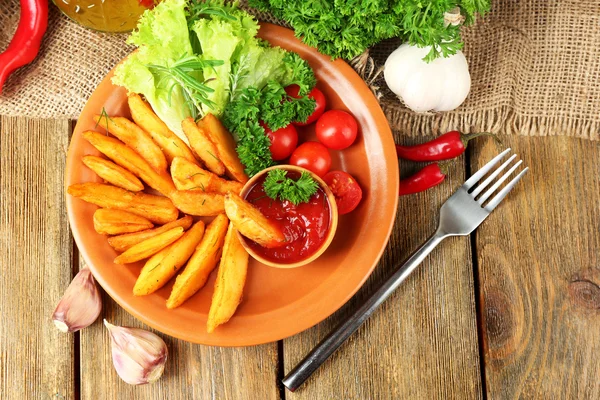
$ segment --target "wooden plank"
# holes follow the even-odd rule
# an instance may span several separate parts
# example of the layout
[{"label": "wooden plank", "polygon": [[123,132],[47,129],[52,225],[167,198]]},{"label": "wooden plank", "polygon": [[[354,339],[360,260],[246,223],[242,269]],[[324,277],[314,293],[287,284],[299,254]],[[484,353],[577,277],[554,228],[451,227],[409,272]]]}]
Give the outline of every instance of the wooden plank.
[{"label": "wooden plank", "polygon": [[[81,332],[81,398],[93,400],[110,399],[248,399],[280,399],[276,385],[277,343],[245,348],[223,348],[204,346],[188,343],[157,332],[137,320],[121,308],[102,290],[103,308],[101,318],[94,324]],[[110,338],[100,319],[104,318],[115,325],[136,327],[153,331],[163,338],[167,344],[169,352],[168,360],[163,377],[153,384],[140,386],[128,385],[119,378],[113,367],[111,355]]]},{"label": "wooden plank", "polygon": [[[596,357],[600,351],[600,264],[598,254],[600,247],[600,182],[599,173],[600,143],[563,137],[528,138],[522,137],[503,137],[504,145],[513,149],[530,169],[520,185],[481,227],[476,236],[484,346],[486,387],[489,397],[497,399],[532,398],[565,399],[600,399],[600,365]],[[490,142],[474,148],[472,156],[474,170],[502,150],[498,145]]]},{"label": "wooden plank", "polygon": [[[426,399],[449,398],[471,399],[481,397],[481,386],[470,244],[468,238],[452,238],[442,243],[375,314],[295,393],[286,393],[287,399],[306,399],[339,398],[348,399],[403,398]],[[464,161],[461,157],[450,169],[448,180],[440,186],[424,193],[401,198],[395,227],[388,248],[378,266],[363,288],[337,313],[312,329],[284,341],[284,365],[287,373],[341,320],[351,311],[388,276],[395,266],[420,246],[436,230],[439,207],[464,180]],[[401,166],[402,176],[406,177],[420,169],[422,165],[403,162]],[[404,144],[410,139],[398,137]]]},{"label": "wooden plank", "polygon": [[50,319],[55,307],[72,278],[72,240],[67,222],[63,186],[65,158],[70,129],[69,120],[39,120],[0,117],[0,250],[2,270],[0,277],[0,389],[1,398],[72,399],[75,393],[74,370],[74,336],[58,332]]}]

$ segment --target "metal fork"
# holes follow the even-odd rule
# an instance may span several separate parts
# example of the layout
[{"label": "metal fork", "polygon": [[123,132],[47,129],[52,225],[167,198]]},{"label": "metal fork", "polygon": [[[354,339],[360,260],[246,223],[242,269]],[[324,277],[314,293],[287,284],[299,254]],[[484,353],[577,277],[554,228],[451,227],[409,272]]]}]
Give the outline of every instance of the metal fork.
[{"label": "metal fork", "polygon": [[[386,280],[356,311],[339,325],[306,356],[282,381],[285,387],[291,391],[295,390],[355,331],[369,317],[416,268],[435,247],[444,239],[450,236],[463,236],[468,235],[479,226],[507,195],[528,170],[526,167],[488,202],[484,204],[523,162],[518,160],[503,176],[497,178],[515,159],[517,155],[512,155],[499,167],[493,171],[494,167],[512,150],[508,148],[489,162],[465,182],[441,207],[440,218],[438,228],[434,235]],[[485,193],[481,194],[493,181],[494,183]],[[483,177],[489,172],[493,172],[483,181]]]}]

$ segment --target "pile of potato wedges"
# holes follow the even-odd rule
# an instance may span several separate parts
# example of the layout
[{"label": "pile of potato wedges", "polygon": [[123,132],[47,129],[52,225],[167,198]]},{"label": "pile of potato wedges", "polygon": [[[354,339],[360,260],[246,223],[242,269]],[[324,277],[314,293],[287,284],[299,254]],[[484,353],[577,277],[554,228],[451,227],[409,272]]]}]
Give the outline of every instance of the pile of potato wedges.
[{"label": "pile of potato wedges", "polygon": [[[94,212],[93,225],[97,232],[108,237],[108,243],[120,254],[114,259],[115,264],[126,264],[146,260],[133,289],[133,295],[142,296],[155,292],[177,275],[170,295],[165,306],[171,309],[178,307],[200,290],[206,283],[211,272],[218,267],[218,271],[207,323],[208,333],[232,317],[241,300],[248,268],[248,254],[238,238],[237,227],[246,225],[247,236],[260,243],[265,233],[260,224],[264,220],[252,221],[256,209],[238,196],[244,184],[248,179],[235,151],[235,141],[217,118],[209,114],[197,122],[190,118],[182,121],[182,127],[187,139],[187,143],[170,130],[139,95],[131,94],[128,99],[132,120],[118,116],[108,116],[105,112],[95,117],[97,131],[84,131],[82,136],[106,157],[86,154],[81,161],[102,179],[104,183],[88,182],[71,185],[67,190],[70,195],[100,207]],[[226,203],[233,214],[233,223],[226,213]],[[196,217],[214,217],[211,222]]]}]

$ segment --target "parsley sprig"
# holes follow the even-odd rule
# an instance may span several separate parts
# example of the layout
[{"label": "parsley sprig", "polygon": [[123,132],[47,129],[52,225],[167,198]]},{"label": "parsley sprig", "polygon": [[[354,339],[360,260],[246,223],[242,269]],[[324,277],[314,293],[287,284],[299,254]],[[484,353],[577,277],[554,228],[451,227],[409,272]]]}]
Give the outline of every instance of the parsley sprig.
[{"label": "parsley sprig", "polygon": [[287,52],[283,60],[286,67],[286,75],[284,78],[285,86],[296,84],[300,87],[299,94],[303,96],[309,93],[313,89],[316,84],[316,79],[312,70],[306,61],[300,57],[297,53],[291,52]]},{"label": "parsley sprig", "polygon": [[269,81],[261,92],[262,98],[259,106],[261,119],[273,132],[288,125],[293,121],[305,122],[314,110],[316,105],[315,100],[309,98],[305,96],[298,99],[294,98],[288,96],[283,86],[275,81]]},{"label": "parsley sprig", "polygon": [[278,199],[283,201],[287,200],[296,205],[309,201],[311,196],[315,194],[318,188],[318,184],[309,173],[303,172],[297,180],[287,177],[287,171],[280,169],[274,169],[269,171],[263,185],[266,195],[272,199],[276,200]]},{"label": "parsley sprig", "polygon": [[272,158],[270,150],[270,142],[259,122],[260,106],[262,95],[258,89],[254,88],[247,88],[242,90],[235,100],[230,102],[225,109],[222,121],[229,131],[235,134],[237,143],[236,150],[240,160],[245,167],[245,171],[248,176],[252,176],[262,170],[275,164]]}]

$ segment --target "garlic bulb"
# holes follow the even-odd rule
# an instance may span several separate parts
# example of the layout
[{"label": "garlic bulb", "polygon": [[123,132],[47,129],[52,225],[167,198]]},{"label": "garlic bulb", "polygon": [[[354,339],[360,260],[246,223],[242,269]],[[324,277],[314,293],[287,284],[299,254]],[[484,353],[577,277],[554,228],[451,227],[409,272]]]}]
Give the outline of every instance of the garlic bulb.
[{"label": "garlic bulb", "polygon": [[59,302],[52,316],[54,323],[59,330],[63,332],[75,332],[92,324],[98,317],[102,308],[101,298],[93,276],[89,268],[85,267],[79,271],[66,290],[63,296]]},{"label": "garlic bulb", "polygon": [[463,53],[459,51],[454,55],[445,58],[440,57],[427,64],[423,59],[430,51],[429,47],[420,48],[409,44],[403,44],[387,58],[384,69],[384,77],[389,88],[402,99],[406,106],[416,112],[435,111],[449,111],[455,109],[463,103],[470,91],[471,81],[467,62]]},{"label": "garlic bulb", "polygon": [[157,380],[162,376],[168,353],[167,347],[164,341],[159,337],[153,333],[140,329],[135,328],[119,327],[111,324],[104,320],[104,323],[111,335],[113,364],[119,376],[127,383],[135,385],[151,383]]}]

